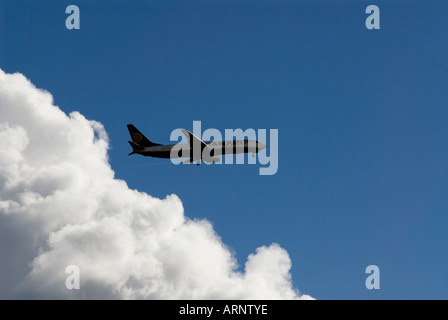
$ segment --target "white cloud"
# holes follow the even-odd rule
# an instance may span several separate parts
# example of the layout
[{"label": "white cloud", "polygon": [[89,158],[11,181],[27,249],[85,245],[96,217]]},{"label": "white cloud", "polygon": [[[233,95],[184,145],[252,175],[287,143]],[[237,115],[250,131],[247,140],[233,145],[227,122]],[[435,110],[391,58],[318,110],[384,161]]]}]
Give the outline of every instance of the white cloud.
[{"label": "white cloud", "polygon": [[[290,274],[291,261],[286,251],[276,244],[259,248],[248,258],[244,272],[238,271],[236,259],[221,240],[207,220],[192,220],[185,217],[180,199],[173,194],[162,200],[128,188],[126,182],[116,179],[108,161],[108,136],[100,123],[88,120],[77,111],[67,115],[54,105],[51,94],[37,88],[21,74],[7,74],[0,70],[0,298],[64,298],[187,299],[294,299],[311,297],[299,294],[292,284]],[[80,290],[69,290],[65,288],[66,268],[71,264],[80,268]]]}]

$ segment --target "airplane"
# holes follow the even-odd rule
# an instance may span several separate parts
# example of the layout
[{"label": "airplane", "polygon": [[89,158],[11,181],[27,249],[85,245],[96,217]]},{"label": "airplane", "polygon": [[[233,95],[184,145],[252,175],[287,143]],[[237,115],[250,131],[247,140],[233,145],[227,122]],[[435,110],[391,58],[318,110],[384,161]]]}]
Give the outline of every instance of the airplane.
[{"label": "airplane", "polygon": [[133,150],[129,155],[138,154],[158,158],[189,158],[183,162],[184,164],[194,162],[199,165],[203,159],[206,163],[218,162],[222,154],[252,153],[252,157],[253,155],[266,148],[266,145],[255,140],[244,139],[244,140],[211,141],[204,142],[189,131],[185,129],[181,130],[188,140],[188,144],[177,144],[165,145],[154,143],[149,140],[132,124],[128,124],[127,127],[129,131],[132,141],[128,141]]}]

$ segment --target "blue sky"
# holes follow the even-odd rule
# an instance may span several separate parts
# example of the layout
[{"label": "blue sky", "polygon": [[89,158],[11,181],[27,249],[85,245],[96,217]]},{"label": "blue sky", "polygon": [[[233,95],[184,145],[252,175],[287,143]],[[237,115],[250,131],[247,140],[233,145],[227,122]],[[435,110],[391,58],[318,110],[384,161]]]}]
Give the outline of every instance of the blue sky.
[{"label": "blue sky", "polygon": [[[66,113],[77,110],[88,118],[103,123],[110,137],[110,161],[117,178],[125,180],[130,187],[161,198],[174,192],[183,201],[186,217],[209,219],[225,244],[232,248],[241,266],[256,247],[276,242],[288,251],[292,261],[292,277],[296,288],[318,299],[447,299],[448,232],[448,43],[446,39],[448,3],[441,1],[354,1],[204,1],[24,1],[0,1],[0,67],[8,73],[21,72],[37,86],[51,92],[57,105]],[[127,155],[130,151],[126,123],[133,123],[153,142],[168,143],[171,130],[178,128],[192,129],[194,119],[202,121],[202,129],[279,129],[279,170],[274,176],[259,176],[259,165],[174,166],[169,161]],[[381,11],[381,30],[366,30],[365,10],[368,4],[378,5]],[[65,7],[75,3],[81,11],[81,30],[66,30]],[[365,268],[373,263],[381,269],[381,290],[367,290]]]}]

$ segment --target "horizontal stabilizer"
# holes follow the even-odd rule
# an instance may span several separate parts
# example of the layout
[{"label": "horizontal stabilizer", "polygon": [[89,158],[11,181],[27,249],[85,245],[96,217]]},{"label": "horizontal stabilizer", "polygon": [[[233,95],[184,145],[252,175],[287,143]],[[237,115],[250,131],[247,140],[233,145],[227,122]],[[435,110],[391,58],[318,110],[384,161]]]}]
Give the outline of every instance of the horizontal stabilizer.
[{"label": "horizontal stabilizer", "polygon": [[139,152],[139,151],[143,151],[144,149],[143,147],[131,141],[128,141],[128,142],[131,146],[133,149],[133,151],[128,155],[132,155]]}]

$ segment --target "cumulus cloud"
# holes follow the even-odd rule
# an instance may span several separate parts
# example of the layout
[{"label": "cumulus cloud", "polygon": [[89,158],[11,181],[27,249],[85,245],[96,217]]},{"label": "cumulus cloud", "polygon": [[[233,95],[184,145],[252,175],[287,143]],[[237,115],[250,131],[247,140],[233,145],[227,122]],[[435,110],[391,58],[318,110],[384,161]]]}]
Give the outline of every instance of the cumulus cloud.
[{"label": "cumulus cloud", "polygon": [[[108,137],[101,123],[88,120],[78,112],[67,114],[54,105],[52,95],[48,92],[37,88],[21,74],[7,74],[0,69],[0,299],[26,298],[93,299],[287,299],[311,298],[301,294],[292,284],[290,273],[291,263],[288,253],[277,244],[261,247],[248,257],[244,271],[239,271],[237,261],[207,220],[190,219],[185,216],[180,199],[175,194],[159,199],[129,188],[125,181],[116,179],[108,160]],[[74,264],[80,269],[80,290],[66,289],[66,267]]]}]

